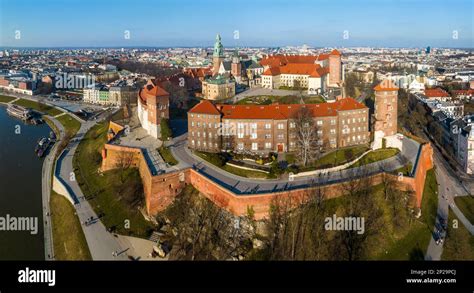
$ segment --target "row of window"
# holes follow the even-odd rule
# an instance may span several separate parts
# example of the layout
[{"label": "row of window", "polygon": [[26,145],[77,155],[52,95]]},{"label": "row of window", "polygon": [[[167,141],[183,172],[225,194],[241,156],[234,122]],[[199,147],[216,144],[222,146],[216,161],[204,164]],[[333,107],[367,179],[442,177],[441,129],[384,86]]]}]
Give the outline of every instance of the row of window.
[{"label": "row of window", "polygon": [[365,122],[366,120],[366,118],[364,117],[361,117],[357,118],[348,118],[347,120],[343,119],[342,118],[342,123],[343,125],[346,124]]}]

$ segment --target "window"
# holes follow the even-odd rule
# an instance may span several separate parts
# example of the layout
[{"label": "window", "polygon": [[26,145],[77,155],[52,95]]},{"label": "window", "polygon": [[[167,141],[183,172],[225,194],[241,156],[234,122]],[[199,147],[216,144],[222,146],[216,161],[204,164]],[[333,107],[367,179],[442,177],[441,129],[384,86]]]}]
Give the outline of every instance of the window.
[{"label": "window", "polygon": [[195,121],[191,122],[191,126],[193,126],[194,128],[195,123],[193,122]]},{"label": "window", "polygon": [[243,129],[244,128],[244,124],[242,123],[238,123],[237,126],[238,129]]},{"label": "window", "polygon": [[210,131],[208,137],[211,138],[212,138],[212,133]]},{"label": "window", "polygon": [[267,142],[266,144],[265,142],[265,148],[267,149],[271,149],[271,143]]},{"label": "window", "polygon": [[320,125],[318,126],[323,125],[323,121],[321,120],[317,120],[317,125]]},{"label": "window", "polygon": [[322,130],[318,130],[317,133],[318,136],[320,136],[324,133],[323,132]]},{"label": "window", "polygon": [[295,128],[296,126],[295,122],[291,122],[290,124],[290,128]]},{"label": "window", "polygon": [[282,134],[278,134],[278,139],[284,139],[284,135]]},{"label": "window", "polygon": [[258,150],[258,143],[252,143],[252,150],[255,150],[253,151]]},{"label": "window", "polygon": [[239,150],[243,150],[244,148],[244,144],[242,143],[238,143],[238,148]]},{"label": "window", "polygon": [[206,138],[206,132],[203,132],[203,137]]},{"label": "window", "polygon": [[257,123],[251,123],[251,129],[257,129]]},{"label": "window", "polygon": [[254,131],[251,135],[251,139],[257,139],[257,133],[255,132]]},{"label": "window", "polygon": [[197,127],[200,127],[200,122],[197,122]]},{"label": "window", "polygon": [[191,141],[193,146],[195,145],[195,141],[193,140]]},{"label": "window", "polygon": [[271,129],[271,125],[272,124],[269,123],[265,124],[265,129]]},{"label": "window", "polygon": [[331,119],[331,125],[336,125],[336,120],[335,119]]},{"label": "window", "polygon": [[191,135],[194,136],[194,130],[192,133],[191,131]]},{"label": "window", "polygon": [[271,138],[271,134],[265,134],[265,139],[270,139]]},{"label": "window", "polygon": [[243,138],[244,134],[243,132],[238,132],[238,138]]},{"label": "window", "polygon": [[336,132],[336,130],[334,129],[330,129],[330,133],[332,134],[335,134]]},{"label": "window", "polygon": [[200,137],[200,132],[197,132],[197,137]]}]

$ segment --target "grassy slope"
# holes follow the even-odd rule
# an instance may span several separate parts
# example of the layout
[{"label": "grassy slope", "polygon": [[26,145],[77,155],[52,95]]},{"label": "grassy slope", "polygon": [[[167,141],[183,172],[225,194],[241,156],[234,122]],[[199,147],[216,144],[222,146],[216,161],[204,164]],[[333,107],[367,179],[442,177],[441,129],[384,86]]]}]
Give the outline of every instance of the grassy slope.
[{"label": "grassy slope", "polygon": [[329,168],[341,165],[351,161],[355,159],[369,149],[365,146],[357,146],[354,147],[339,149],[323,156],[313,163],[306,167],[302,167],[300,171],[306,171],[320,169]]},{"label": "grassy slope", "polygon": [[[95,126],[89,131],[81,142],[76,151],[74,158],[74,168],[77,180],[84,194],[94,209],[97,214],[105,213],[101,220],[107,228],[113,228],[120,234],[146,237],[151,233],[152,225],[146,221],[141,213],[138,209],[132,209],[125,203],[123,199],[118,197],[114,191],[114,183],[120,180],[120,170],[111,170],[100,175],[98,172],[101,162],[101,157],[100,152],[104,143],[106,142],[106,135],[108,127],[108,123],[100,123]],[[129,169],[125,175],[125,181],[124,185],[130,185],[133,183],[141,182],[137,169]],[[130,220],[130,230],[124,227],[125,220]]]},{"label": "grassy slope", "polygon": [[379,255],[378,259],[399,260],[419,260],[423,259],[430,240],[434,225],[437,212],[438,197],[437,196],[437,182],[433,169],[427,172],[427,176],[424,188],[423,197],[421,207],[421,217],[411,224],[404,237],[397,240],[394,239],[393,243],[387,248],[386,253]]},{"label": "grassy slope", "polygon": [[400,152],[398,149],[394,148],[388,148],[384,149],[381,149],[375,150],[369,153],[363,157],[357,162],[353,165],[350,167],[357,167],[372,163],[383,160],[387,159],[394,156]]},{"label": "grassy slope", "polygon": [[458,197],[460,196],[456,197],[455,198],[455,202],[457,206],[468,220],[473,224],[474,224],[474,197],[470,196],[466,196]]},{"label": "grassy slope", "polygon": [[162,147],[158,149],[158,150],[164,161],[170,165],[177,165],[178,163],[178,162],[173,155],[170,150],[166,147],[162,146]]},{"label": "grassy slope", "polygon": [[449,214],[447,233],[441,258],[443,260],[474,260],[474,236],[469,233],[469,232],[450,209]]},{"label": "grassy slope", "polygon": [[80,128],[81,127],[81,123],[77,120],[71,116],[67,114],[61,116],[56,118],[59,122],[63,125],[67,132],[69,132],[71,136],[75,135]]},{"label": "grassy slope", "polygon": [[53,191],[51,193],[51,203],[50,201],[53,232],[54,250],[56,260],[92,260],[85,237],[83,233],[79,219],[75,213],[75,209],[67,199]]}]

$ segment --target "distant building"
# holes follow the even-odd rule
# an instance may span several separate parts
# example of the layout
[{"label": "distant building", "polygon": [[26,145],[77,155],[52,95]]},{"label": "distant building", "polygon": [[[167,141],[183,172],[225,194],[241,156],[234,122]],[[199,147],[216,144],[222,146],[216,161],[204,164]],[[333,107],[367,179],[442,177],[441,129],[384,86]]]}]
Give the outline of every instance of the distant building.
[{"label": "distant building", "polygon": [[425,89],[424,93],[425,95],[428,99],[432,99],[440,101],[446,101],[451,99],[450,95],[444,90],[440,88],[435,88],[431,89]]},{"label": "distant building", "polygon": [[307,89],[308,94],[320,94],[325,92],[328,87],[341,87],[343,76],[341,58],[341,54],[338,50],[334,50],[328,54],[322,54],[314,56],[294,55],[277,55],[269,56],[261,60],[260,64],[264,67],[264,71],[262,75],[262,86],[266,88],[277,89],[281,87],[298,88]]},{"label": "distant building", "polygon": [[138,117],[141,125],[147,132],[150,135],[155,138],[161,138],[161,133],[160,124],[162,118],[169,119],[169,93],[157,85],[150,79],[138,93],[137,105]]}]

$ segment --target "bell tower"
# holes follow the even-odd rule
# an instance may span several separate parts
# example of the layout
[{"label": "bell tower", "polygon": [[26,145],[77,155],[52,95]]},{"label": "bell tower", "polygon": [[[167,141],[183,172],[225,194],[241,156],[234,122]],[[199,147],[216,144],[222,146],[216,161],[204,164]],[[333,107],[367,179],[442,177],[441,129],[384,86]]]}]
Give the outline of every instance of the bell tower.
[{"label": "bell tower", "polygon": [[213,75],[215,75],[218,73],[219,69],[220,66],[224,59],[224,52],[223,47],[221,41],[221,36],[218,34],[217,34],[214,46],[213,55]]}]

